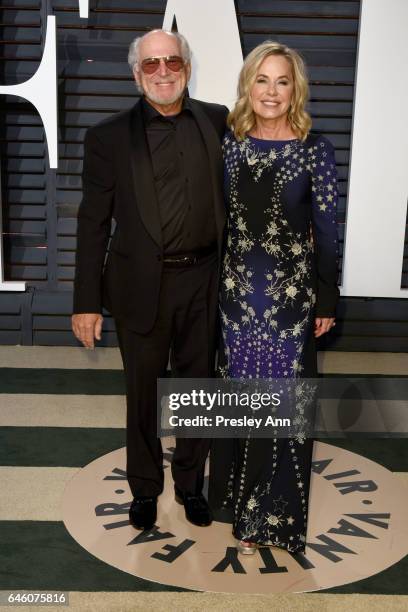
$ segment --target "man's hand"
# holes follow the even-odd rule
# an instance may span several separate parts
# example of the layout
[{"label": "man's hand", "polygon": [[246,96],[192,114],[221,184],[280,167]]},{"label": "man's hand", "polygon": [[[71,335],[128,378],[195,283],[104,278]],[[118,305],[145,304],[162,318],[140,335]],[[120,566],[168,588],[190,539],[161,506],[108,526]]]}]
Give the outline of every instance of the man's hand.
[{"label": "man's hand", "polygon": [[72,330],[77,339],[87,348],[94,348],[94,339],[101,340],[101,334],[103,318],[101,314],[94,313],[72,314]]},{"label": "man's hand", "polygon": [[319,337],[325,333],[327,333],[335,324],[335,318],[316,318],[315,321],[315,327],[314,334],[316,338]]}]

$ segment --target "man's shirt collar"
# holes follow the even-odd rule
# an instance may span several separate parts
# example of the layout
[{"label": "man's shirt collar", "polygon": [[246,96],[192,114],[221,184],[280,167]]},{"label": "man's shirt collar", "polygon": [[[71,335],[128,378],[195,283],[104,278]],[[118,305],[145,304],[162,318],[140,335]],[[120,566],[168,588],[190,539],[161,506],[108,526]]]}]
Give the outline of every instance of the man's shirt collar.
[{"label": "man's shirt collar", "polygon": [[186,94],[183,99],[181,111],[176,115],[171,115],[167,116],[163,115],[156,110],[146,99],[143,95],[141,101],[143,115],[146,125],[157,119],[171,119],[176,117],[180,114],[186,111],[191,113],[192,111],[189,97]]}]

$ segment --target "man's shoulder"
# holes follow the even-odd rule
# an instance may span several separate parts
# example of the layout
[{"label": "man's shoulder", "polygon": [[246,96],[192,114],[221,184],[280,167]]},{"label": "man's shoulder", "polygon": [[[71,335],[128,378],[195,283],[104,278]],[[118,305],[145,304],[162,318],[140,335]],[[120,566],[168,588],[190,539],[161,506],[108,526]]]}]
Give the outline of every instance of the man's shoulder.
[{"label": "man's shoulder", "polygon": [[106,138],[117,133],[123,128],[128,129],[130,118],[133,111],[136,105],[131,108],[116,113],[102,120],[87,129],[87,134],[91,136],[93,135],[100,138]]},{"label": "man's shoulder", "polygon": [[191,108],[194,113],[194,108],[200,109],[200,112],[207,116],[210,122],[216,130],[218,134],[220,139],[223,137],[225,131],[227,118],[229,112],[226,106],[214,103],[206,102],[200,100],[190,99]]},{"label": "man's shoulder", "polygon": [[209,114],[222,115],[224,116],[229,112],[226,106],[217,103],[213,103],[195,99],[190,98],[190,103],[200,106],[201,108]]}]

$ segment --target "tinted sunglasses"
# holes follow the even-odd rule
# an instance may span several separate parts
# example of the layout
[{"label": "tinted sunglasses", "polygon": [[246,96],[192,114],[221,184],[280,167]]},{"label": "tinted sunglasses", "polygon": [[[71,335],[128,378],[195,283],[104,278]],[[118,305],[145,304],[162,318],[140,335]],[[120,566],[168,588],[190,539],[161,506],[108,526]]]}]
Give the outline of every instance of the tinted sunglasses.
[{"label": "tinted sunglasses", "polygon": [[179,56],[161,56],[159,57],[152,57],[144,59],[141,63],[141,68],[144,73],[150,75],[155,73],[159,69],[160,63],[160,59],[164,61],[167,68],[173,72],[179,72],[183,68],[185,63],[183,59]]}]

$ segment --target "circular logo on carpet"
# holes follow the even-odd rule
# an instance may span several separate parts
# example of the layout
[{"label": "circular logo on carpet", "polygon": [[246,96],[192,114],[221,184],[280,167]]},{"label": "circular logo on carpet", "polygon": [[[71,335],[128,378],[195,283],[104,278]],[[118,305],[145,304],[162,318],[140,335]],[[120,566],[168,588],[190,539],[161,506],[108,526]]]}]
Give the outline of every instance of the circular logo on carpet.
[{"label": "circular logo on carpet", "polygon": [[348,583],[371,576],[394,564],[408,553],[408,527],[406,519],[408,491],[390,471],[368,459],[337,447],[318,441],[314,446],[306,553],[293,555],[273,547],[261,547],[254,556],[244,556],[237,553],[229,524],[214,521],[210,527],[196,527],[185,520],[183,507],[175,503],[173,485],[169,468],[173,441],[165,438],[165,490],[159,498],[157,526],[148,532],[137,531],[128,522],[128,511],[132,497],[127,483],[125,471],[125,448],[119,449],[97,459],[78,472],[65,489],[63,504],[64,522],[72,537],[90,553],[109,564],[133,575],[164,584],[202,591],[256,593],[316,591]]}]

